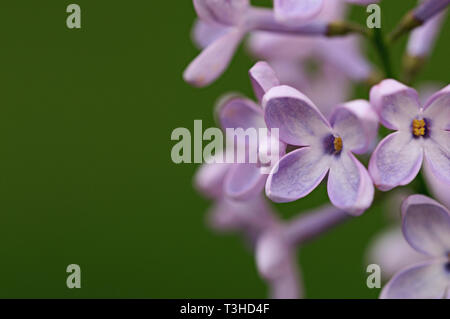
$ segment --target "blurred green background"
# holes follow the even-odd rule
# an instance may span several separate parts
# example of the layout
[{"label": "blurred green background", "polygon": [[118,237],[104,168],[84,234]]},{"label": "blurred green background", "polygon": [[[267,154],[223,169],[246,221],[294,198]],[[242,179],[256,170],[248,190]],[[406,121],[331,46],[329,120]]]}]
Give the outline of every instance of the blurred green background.
[{"label": "blurred green background", "polygon": [[[182,71],[198,52],[190,40],[190,31],[195,15],[191,0],[161,1],[51,0],[1,1],[0,8],[1,49],[0,54],[0,243],[0,297],[50,298],[228,298],[263,298],[267,296],[266,286],[257,274],[252,254],[246,249],[239,237],[218,235],[205,227],[205,213],[210,203],[202,199],[192,188],[192,177],[196,169],[195,165],[176,165],[171,162],[170,151],[174,143],[170,139],[172,129],[179,127],[193,128],[194,119],[203,119],[204,127],[213,126],[212,106],[219,96],[229,91],[238,91],[252,97],[247,71],[254,63],[241,48],[224,77],[207,89],[194,89],[182,81]],[[367,289],[364,256],[367,242],[385,223],[382,204],[377,204],[364,215],[331,232],[319,240],[301,249],[300,261],[308,298],[356,298],[377,297],[380,291]],[[421,75],[421,79],[448,83],[449,75],[448,61],[450,33],[443,31],[430,63]],[[319,187],[312,195],[295,203],[278,206],[281,218],[290,218],[303,209],[317,206],[327,200],[325,187]],[[406,10],[414,6],[415,0],[383,0],[383,30],[390,29]],[[69,30],[65,25],[67,4],[76,2],[82,9],[82,30]],[[82,289],[66,288],[66,266],[71,263],[80,264],[82,271]],[[363,23],[366,18],[365,8],[357,7],[352,10],[352,18]],[[392,47],[397,67],[406,40]],[[367,88],[357,88],[355,96],[367,98]],[[270,1],[253,1],[266,6]],[[448,20],[443,30],[450,30]]]}]

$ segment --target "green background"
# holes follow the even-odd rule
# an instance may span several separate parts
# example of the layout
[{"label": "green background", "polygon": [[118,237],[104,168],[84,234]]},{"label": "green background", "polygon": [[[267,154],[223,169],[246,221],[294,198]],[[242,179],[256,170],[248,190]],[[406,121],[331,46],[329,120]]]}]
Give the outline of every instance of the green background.
[{"label": "green background", "polygon": [[[192,2],[188,0],[162,1],[135,0],[131,1],[82,0],[66,1],[1,1],[0,8],[1,51],[0,57],[0,297],[56,298],[167,298],[266,297],[266,285],[257,275],[253,257],[238,237],[215,234],[205,226],[205,213],[210,203],[202,199],[191,186],[196,165],[176,165],[171,162],[170,151],[174,143],[170,139],[171,131],[179,126],[193,129],[194,119],[202,119],[205,127],[213,126],[212,106],[219,96],[229,91],[238,91],[252,97],[247,71],[254,62],[240,49],[228,70],[220,80],[206,89],[194,89],[182,81],[182,71],[198,52],[190,40],[190,29],[195,17]],[[367,289],[364,255],[369,240],[385,222],[382,204],[377,204],[364,215],[329,233],[319,240],[301,249],[300,260],[308,298],[355,298],[376,297],[380,291]],[[430,62],[420,78],[448,83],[449,73],[448,63],[450,32],[443,32]],[[316,206],[326,201],[326,189],[322,186],[306,199],[279,207],[281,218],[289,218],[303,209]],[[414,6],[415,1],[383,0],[383,30],[390,29],[406,10]],[[69,30],[66,26],[66,6],[74,2],[82,7],[82,30]],[[82,289],[66,288],[66,266],[71,263],[80,264],[82,271]],[[351,15],[358,21],[365,22],[365,8],[354,8]],[[397,67],[405,40],[392,47]],[[367,98],[367,89],[357,88],[355,96]],[[449,30],[449,20],[443,29]],[[253,1],[266,4],[270,1]]]}]

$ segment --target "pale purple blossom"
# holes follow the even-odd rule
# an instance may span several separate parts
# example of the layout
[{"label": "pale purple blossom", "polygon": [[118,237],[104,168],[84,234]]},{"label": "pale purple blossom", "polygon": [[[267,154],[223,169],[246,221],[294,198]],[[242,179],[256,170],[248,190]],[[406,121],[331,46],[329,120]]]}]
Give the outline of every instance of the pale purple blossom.
[{"label": "pale purple blossom", "polygon": [[434,17],[434,16],[438,14],[442,11],[450,4],[450,0],[424,0],[413,12],[413,16],[422,23],[423,23]]},{"label": "pale purple blossom", "polygon": [[274,167],[266,183],[266,195],[275,202],[289,202],[304,197],[314,190],[328,173],[328,194],[331,201],[335,206],[356,215],[363,213],[372,203],[374,192],[372,181],[366,169],[356,158],[353,153],[361,154],[367,151],[373,143],[377,129],[377,116],[366,101],[359,100],[340,105],[336,108],[329,121],[324,117],[310,99],[298,91],[288,86],[277,86],[267,92],[263,100],[263,104],[267,126],[271,129],[275,128],[279,129],[279,137],[285,143],[301,147],[283,157]]},{"label": "pale purple blossom", "polygon": [[383,289],[380,298],[387,299],[435,299],[450,298],[450,214],[447,208],[427,197],[422,195],[413,195],[406,199],[402,206],[402,230],[406,240],[412,248],[428,257],[425,261],[411,265],[397,273],[387,284]]},{"label": "pale purple blossom", "polygon": [[389,129],[396,130],[381,141],[372,155],[369,166],[369,171],[377,187],[381,190],[386,191],[398,186],[409,184],[416,176],[421,168],[424,157],[433,174],[444,183],[450,186],[450,85],[437,92],[421,108],[417,91],[394,80],[389,79],[383,81],[378,85],[372,88],[370,95],[371,103],[378,113],[382,124]]}]

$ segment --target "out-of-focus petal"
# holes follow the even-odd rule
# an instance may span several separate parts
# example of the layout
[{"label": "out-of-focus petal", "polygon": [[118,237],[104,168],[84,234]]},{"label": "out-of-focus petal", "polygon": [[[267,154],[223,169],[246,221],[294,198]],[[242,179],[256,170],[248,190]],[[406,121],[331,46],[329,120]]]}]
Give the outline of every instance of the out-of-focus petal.
[{"label": "out-of-focus petal", "polygon": [[301,146],[304,145],[310,145],[319,139],[323,138],[331,129],[328,122],[309,98],[295,89],[288,86],[279,86],[273,88],[267,92],[263,99],[263,107],[265,110],[265,118],[267,127],[271,129],[275,128],[279,128],[279,136],[282,141],[288,144]]},{"label": "out-of-focus petal", "polygon": [[298,271],[295,265],[292,265],[290,270],[283,276],[279,278],[272,280],[270,284],[270,299],[298,299],[302,297],[302,289],[299,282],[300,281]]},{"label": "out-of-focus petal", "polygon": [[230,170],[225,179],[224,184],[224,190],[226,195],[232,198],[241,200],[245,200],[254,196],[261,192],[264,188],[266,176],[262,174],[260,168],[253,164],[235,164]]},{"label": "out-of-focus petal", "polygon": [[450,130],[450,85],[446,86],[446,87],[432,95],[426,103],[424,107],[424,116],[431,119],[432,123],[433,129]]},{"label": "out-of-focus petal", "polygon": [[208,23],[199,19],[195,21],[195,23],[192,32],[192,36],[193,40],[200,49],[204,49],[218,39],[227,32],[229,28],[219,24],[212,23]]},{"label": "out-of-focus petal", "polygon": [[369,165],[369,171],[376,186],[382,191],[386,191],[401,185],[407,185],[415,178],[419,171],[422,164],[423,156],[423,151],[418,141],[412,138],[412,134],[404,132],[396,132],[389,135],[380,142],[371,157]]},{"label": "out-of-focus petal", "polygon": [[364,100],[357,100],[338,105],[332,115],[331,114],[330,123],[333,128],[344,141],[344,147],[358,154],[365,153],[375,142],[378,130],[378,117],[369,103]]},{"label": "out-of-focus petal", "polygon": [[284,276],[289,273],[291,266],[291,248],[284,239],[280,229],[275,228],[268,231],[261,235],[256,246],[256,261],[258,269],[263,278],[269,280],[273,280]]},{"label": "out-of-focus petal", "polygon": [[418,113],[420,107],[418,94],[414,89],[410,88],[395,80],[387,79],[372,88],[370,94],[370,102],[377,112],[379,114],[381,123],[388,128],[395,130],[406,130],[410,129],[411,122]]},{"label": "out-of-focus petal", "polygon": [[255,196],[248,200],[244,201],[237,201],[224,197],[217,201],[208,214],[208,222],[211,227],[219,231],[231,231],[242,230],[249,231],[255,235],[264,230],[276,222],[275,215],[272,209],[263,196]]},{"label": "out-of-focus petal", "polygon": [[193,4],[200,19],[210,23],[220,23],[228,25],[235,25],[241,22],[247,9],[249,8],[249,0],[193,0]]},{"label": "out-of-focus petal", "polygon": [[442,13],[427,22],[422,26],[412,31],[408,42],[407,51],[408,55],[415,57],[424,57],[428,56],[432,49],[435,41],[438,35],[444,19],[445,15],[446,14]]},{"label": "out-of-focus petal", "polygon": [[280,85],[279,80],[275,72],[267,62],[261,61],[257,63],[250,69],[249,74],[254,91],[256,97],[257,97],[258,101],[262,101],[263,96],[267,91],[276,86]]},{"label": "out-of-focus petal", "polygon": [[225,130],[228,128],[242,128],[244,129],[253,128],[257,129],[266,127],[262,108],[249,99],[232,96],[223,98],[217,108],[219,120],[222,128]]},{"label": "out-of-focus petal", "polygon": [[328,192],[331,202],[337,207],[348,212],[353,215],[360,215],[371,205],[374,195],[374,187],[371,179],[365,167],[350,153],[347,154],[342,152],[340,156],[333,158],[328,178]]},{"label": "out-of-focus petal", "polygon": [[228,66],[236,50],[236,49],[244,35],[243,31],[239,29],[233,28],[223,35],[217,40],[210,45],[196,58],[192,61],[183,74],[184,80],[192,85],[199,87],[203,87],[209,85],[221,75]]},{"label": "out-of-focus petal", "polygon": [[232,164],[216,162],[211,162],[210,164],[206,163],[201,166],[195,175],[195,179],[194,183],[197,189],[203,194],[208,197],[213,198],[217,198],[223,195],[223,183],[226,175],[229,171],[232,165]]},{"label": "out-of-focus petal", "polygon": [[317,40],[311,37],[280,34],[270,32],[256,31],[257,32],[252,32],[247,42],[247,47],[251,54],[257,58],[267,60],[272,62],[274,60],[284,61],[289,60],[289,61],[302,59],[312,54]]},{"label": "out-of-focus petal", "polygon": [[432,132],[431,137],[424,142],[424,152],[426,161],[429,166],[430,170],[434,175],[437,178],[442,182],[447,184],[450,192],[450,131],[440,131],[436,132]]},{"label": "out-of-focus petal", "polygon": [[365,81],[371,76],[373,69],[372,65],[368,61],[363,55],[360,48],[358,37],[352,35],[343,37],[321,39],[317,41],[317,55],[326,61],[336,66],[351,79],[357,81]]},{"label": "out-of-focus petal", "polygon": [[383,289],[380,296],[381,299],[441,299],[445,296],[446,290],[449,284],[448,275],[445,273],[444,268],[445,261],[431,261],[418,264],[405,269],[394,276]]},{"label": "out-of-focus petal", "polygon": [[412,248],[404,238],[403,234],[400,227],[394,227],[382,232],[375,237],[369,246],[368,261],[370,263],[374,263],[380,266],[383,278],[389,279],[397,272],[410,265],[423,261],[428,258],[428,257],[418,252]]},{"label": "out-of-focus petal", "polygon": [[284,23],[294,23],[292,24],[302,23],[311,19],[317,16],[323,8],[324,2],[323,0],[274,0],[274,9],[276,18],[280,21]]},{"label": "out-of-focus petal", "polygon": [[290,202],[296,200],[305,196],[312,192],[323,179],[329,170],[330,160],[330,156],[324,156],[320,150],[315,150],[309,147],[305,147],[294,151],[284,156],[274,167],[268,178],[266,185],[266,193],[269,198],[276,202]]},{"label": "out-of-focus petal", "polygon": [[415,10],[414,8],[414,13],[413,13],[415,18],[422,22],[425,22],[432,18],[443,10],[450,4],[450,0],[427,0],[429,1],[423,1]]},{"label": "out-of-focus petal", "polygon": [[422,195],[412,195],[405,200],[402,205],[402,229],[405,237],[411,246],[420,252],[433,256],[440,257],[446,257],[450,249],[450,215],[448,209],[443,206],[432,199]]}]

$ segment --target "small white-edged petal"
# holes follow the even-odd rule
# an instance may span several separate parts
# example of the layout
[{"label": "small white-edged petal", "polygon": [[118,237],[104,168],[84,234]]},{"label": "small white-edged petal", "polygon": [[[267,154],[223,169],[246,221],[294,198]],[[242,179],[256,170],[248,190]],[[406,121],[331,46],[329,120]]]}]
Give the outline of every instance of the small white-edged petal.
[{"label": "small white-edged petal", "polygon": [[224,190],[226,195],[232,198],[241,200],[245,200],[254,196],[262,192],[263,191],[266,179],[266,175],[261,174],[261,169],[254,164],[235,164],[230,170],[225,179],[224,184]]},{"label": "small white-edged petal", "polygon": [[192,37],[194,42],[200,49],[204,49],[208,46],[214,42],[227,32],[229,28],[219,24],[205,22],[199,19],[197,19],[192,30]]}]

